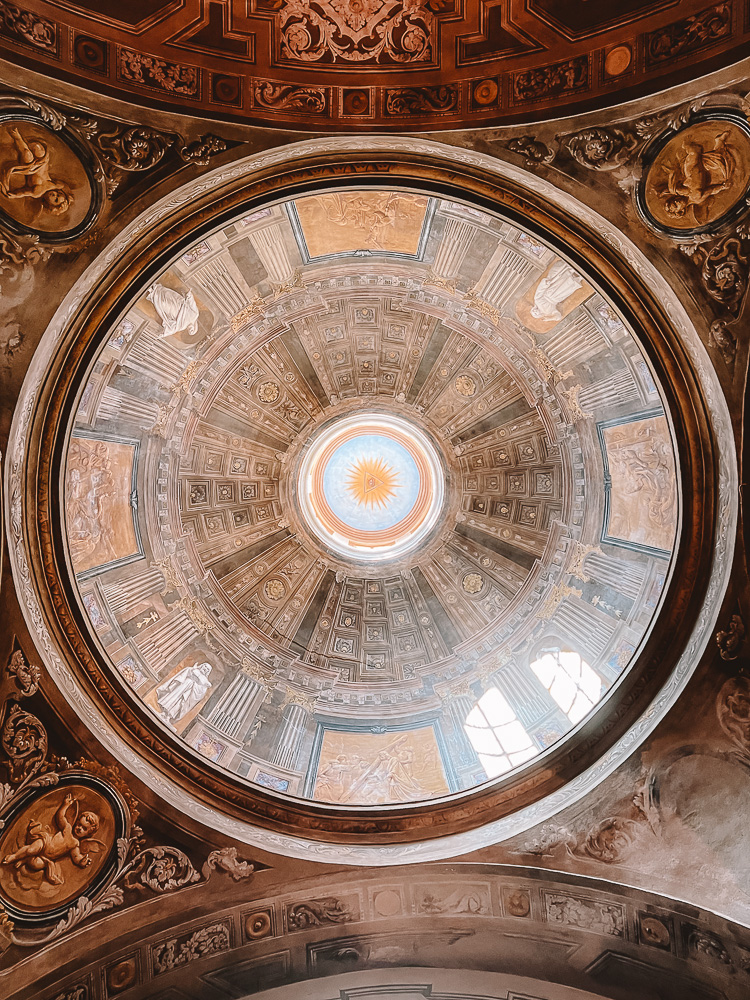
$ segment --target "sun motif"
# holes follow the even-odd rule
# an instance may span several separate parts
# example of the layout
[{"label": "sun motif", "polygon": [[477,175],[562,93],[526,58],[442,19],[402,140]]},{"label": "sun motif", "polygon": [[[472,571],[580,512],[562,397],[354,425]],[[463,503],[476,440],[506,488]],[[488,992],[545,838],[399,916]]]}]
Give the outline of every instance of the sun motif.
[{"label": "sun motif", "polygon": [[348,468],[347,488],[359,505],[385,508],[396,494],[396,490],[400,487],[396,474],[392,468],[381,459],[376,457],[364,457]]}]

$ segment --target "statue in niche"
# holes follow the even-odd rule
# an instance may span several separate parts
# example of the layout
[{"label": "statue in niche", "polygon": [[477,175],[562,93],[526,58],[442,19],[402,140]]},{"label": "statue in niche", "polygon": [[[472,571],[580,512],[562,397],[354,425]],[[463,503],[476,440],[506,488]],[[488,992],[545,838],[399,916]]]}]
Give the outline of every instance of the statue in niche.
[{"label": "statue in niche", "polygon": [[583,284],[583,279],[572,267],[559,258],[551,266],[548,273],[538,283],[530,310],[531,315],[537,320],[552,321],[558,321],[563,318],[562,306],[568,298],[580,289]]},{"label": "statue in niche", "polygon": [[73,195],[69,186],[64,181],[50,176],[50,153],[47,143],[29,136],[28,140],[23,137],[18,127],[6,126],[5,132],[12,141],[15,152],[15,160],[3,163],[0,169],[0,194],[7,199],[29,199],[36,203],[35,208],[36,213],[44,212],[57,216],[65,214],[72,207]]},{"label": "statue in niche", "polygon": [[203,700],[212,686],[209,676],[213,667],[207,661],[184,668],[176,675],[158,687],[156,692],[157,702],[166,720],[172,725],[183,718]]},{"label": "statue in niche", "polygon": [[56,830],[32,817],[28,823],[24,845],[3,859],[2,864],[13,865],[27,875],[43,872],[43,879],[55,886],[64,884],[65,880],[58,862],[67,856],[78,868],[85,868],[91,864],[90,852],[97,853],[106,846],[91,836],[99,829],[99,816],[91,809],[79,813],[80,799],[68,793],[54,816]]},{"label": "statue in niche", "polygon": [[159,337],[163,338],[179,334],[186,334],[190,337],[194,337],[198,330],[199,310],[192,291],[188,290],[184,295],[159,283],[155,283],[149,287],[146,296],[147,300],[152,303],[161,320],[163,329]]}]

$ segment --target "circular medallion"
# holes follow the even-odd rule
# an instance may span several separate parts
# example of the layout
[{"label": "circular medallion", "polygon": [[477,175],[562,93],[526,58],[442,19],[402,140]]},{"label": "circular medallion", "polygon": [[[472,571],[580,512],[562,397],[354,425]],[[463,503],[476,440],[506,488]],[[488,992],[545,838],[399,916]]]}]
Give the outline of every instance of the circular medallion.
[{"label": "circular medallion", "polygon": [[125,809],[119,797],[109,785],[89,775],[75,772],[61,776],[55,787],[34,789],[17,801],[6,814],[0,842],[0,902],[14,920],[21,925],[44,924],[58,919],[77,898],[83,895],[93,898],[112,872],[118,838],[125,836],[128,826]]},{"label": "circular medallion", "polygon": [[314,439],[302,462],[298,479],[299,504],[305,523],[319,541],[338,554],[356,560],[379,561],[397,558],[414,549],[434,527],[441,509],[444,492],[444,473],[435,448],[426,435],[410,422],[391,415],[365,413],[347,418],[324,428]]},{"label": "circular medallion", "polygon": [[639,190],[639,206],[651,225],[663,232],[678,236],[687,236],[717,230],[743,213],[750,180],[750,127],[745,120],[728,114],[696,117],[678,132],[667,131],[656,144]]}]

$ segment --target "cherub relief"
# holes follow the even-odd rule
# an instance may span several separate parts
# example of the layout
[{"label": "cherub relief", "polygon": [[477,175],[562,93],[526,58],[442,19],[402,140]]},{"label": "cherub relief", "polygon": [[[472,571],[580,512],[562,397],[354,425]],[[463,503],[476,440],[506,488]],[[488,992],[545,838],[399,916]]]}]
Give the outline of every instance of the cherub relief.
[{"label": "cherub relief", "polygon": [[80,800],[69,793],[54,816],[56,831],[32,817],[29,821],[24,845],[3,859],[2,864],[12,865],[27,876],[42,872],[44,879],[52,885],[64,885],[65,879],[58,862],[68,857],[76,867],[85,868],[91,864],[90,853],[97,853],[106,846],[100,841],[91,837],[99,828],[99,816],[90,809],[79,813]]},{"label": "cherub relief", "polygon": [[14,126],[6,126],[5,130],[12,140],[16,153],[15,160],[4,162],[0,168],[0,194],[9,199],[31,199],[37,203],[37,211],[44,211],[56,216],[65,214],[73,204],[73,195],[69,187],[65,182],[50,175],[49,149],[45,143],[38,139],[25,140],[18,128]]},{"label": "cherub relief", "polygon": [[671,168],[665,164],[666,183],[657,192],[663,203],[664,210],[670,218],[679,219],[692,215],[697,224],[705,224],[711,220],[712,201],[721,193],[727,191],[732,185],[735,173],[740,165],[737,153],[733,145],[729,142],[730,132],[726,130],[716,135],[712,142],[697,142],[686,137],[679,147],[675,163]]}]

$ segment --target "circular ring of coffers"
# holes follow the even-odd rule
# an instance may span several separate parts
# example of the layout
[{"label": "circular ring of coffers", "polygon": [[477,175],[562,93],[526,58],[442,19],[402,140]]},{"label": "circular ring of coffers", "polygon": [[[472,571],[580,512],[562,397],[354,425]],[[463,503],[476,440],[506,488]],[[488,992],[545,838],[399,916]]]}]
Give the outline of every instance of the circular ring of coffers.
[{"label": "circular ring of coffers", "polygon": [[[86,719],[108,718],[106,725],[127,766],[168,795],[172,782],[197,805],[196,817],[229,815],[227,830],[268,848],[304,855],[303,844],[317,842],[317,855],[326,856],[325,844],[348,843],[348,861],[377,864],[400,855],[383,847],[442,837],[442,844],[410,849],[410,858],[450,856],[466,831],[473,846],[531,825],[592,787],[643,738],[649,727],[638,721],[653,699],[662,715],[694,667],[718,608],[727,577],[727,537],[737,513],[727,495],[737,475],[730,459],[715,447],[714,430],[729,431],[716,389],[702,392],[696,349],[683,346],[690,334],[673,297],[665,308],[666,285],[650,288],[635,252],[617,253],[605,224],[598,233],[588,211],[573,212],[558,193],[535,179],[530,189],[519,170],[498,166],[479,154],[456,159],[436,145],[411,152],[405,144],[389,139],[390,162],[383,162],[384,150],[356,142],[333,145],[327,139],[321,148],[314,142],[295,149],[293,163],[271,157],[259,160],[250,197],[246,173],[234,169],[218,187],[201,180],[203,195],[190,200],[180,193],[170,201],[171,212],[158,211],[144,239],[121,240],[117,273],[110,269],[106,252],[74,295],[75,308],[60,307],[70,322],[55,322],[49,332],[45,378],[36,366],[30,373],[15,420],[8,474],[13,570],[49,670]],[[112,674],[66,582],[72,572],[65,552],[63,524],[44,513],[54,509],[68,429],[79,400],[82,380],[102,340],[139,288],[206,232],[234,217],[296,192],[358,185],[363,168],[371,182],[436,193],[502,214],[564,251],[577,268],[604,291],[638,333],[663,387],[677,437],[684,508],[679,543],[658,623],[641,645],[636,668],[624,677],[615,699],[590,714],[572,739],[546,753],[522,771],[455,797],[410,807],[382,806],[376,812],[283,800],[264,789],[250,789],[191,754],[126,695],[125,685]],[[717,532],[717,488],[721,485],[722,521]],[[28,392],[38,393],[32,419]],[[685,635],[684,622],[696,623],[693,636]],[[605,764],[597,764],[613,746]]]}]

